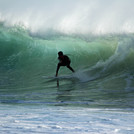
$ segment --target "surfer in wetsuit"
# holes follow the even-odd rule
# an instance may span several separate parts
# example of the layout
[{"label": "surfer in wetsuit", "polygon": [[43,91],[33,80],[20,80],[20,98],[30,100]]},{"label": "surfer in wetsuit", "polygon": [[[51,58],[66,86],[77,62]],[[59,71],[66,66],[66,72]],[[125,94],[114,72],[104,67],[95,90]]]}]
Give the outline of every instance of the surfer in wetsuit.
[{"label": "surfer in wetsuit", "polygon": [[71,62],[68,56],[62,54],[64,53],[61,51],[59,52],[58,53],[58,57],[59,55],[58,60],[59,58],[59,64],[58,62],[56,73],[56,78],[58,76],[58,72],[60,68],[60,66],[65,66],[71,70],[73,72],[75,72],[71,66],[70,65]]}]

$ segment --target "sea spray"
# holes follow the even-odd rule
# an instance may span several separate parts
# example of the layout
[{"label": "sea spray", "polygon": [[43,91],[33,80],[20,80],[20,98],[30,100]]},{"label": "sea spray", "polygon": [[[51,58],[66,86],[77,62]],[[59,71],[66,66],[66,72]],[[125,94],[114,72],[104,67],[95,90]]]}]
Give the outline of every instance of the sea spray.
[{"label": "sea spray", "polygon": [[91,77],[81,70],[79,70],[72,75],[81,81],[79,82],[86,82],[92,79],[91,78]]}]

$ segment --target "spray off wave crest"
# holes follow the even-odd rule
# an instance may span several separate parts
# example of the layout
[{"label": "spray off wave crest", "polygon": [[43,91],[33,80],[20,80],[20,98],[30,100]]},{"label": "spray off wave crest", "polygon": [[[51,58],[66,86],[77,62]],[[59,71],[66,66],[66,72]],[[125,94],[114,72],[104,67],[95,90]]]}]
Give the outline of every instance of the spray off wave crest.
[{"label": "spray off wave crest", "polygon": [[39,0],[38,2],[30,0],[26,1],[15,1],[17,0],[10,2],[8,0],[8,6],[7,4],[7,0],[6,0],[0,4],[1,9],[0,10],[0,21],[2,21],[6,22],[5,25],[12,26],[17,24],[21,24],[25,26],[26,28],[30,29],[32,33],[38,33],[42,32],[44,33],[51,30],[66,34],[96,34],[119,33],[134,33],[134,25],[133,27],[134,19],[133,15],[134,13],[133,2],[132,0],[124,1],[120,0],[116,1],[116,0],[111,1],[103,0],[93,0],[95,1],[89,0],[84,0],[86,1],[79,0],[75,0],[73,1],[69,0],[68,2],[64,0],[47,1]]}]

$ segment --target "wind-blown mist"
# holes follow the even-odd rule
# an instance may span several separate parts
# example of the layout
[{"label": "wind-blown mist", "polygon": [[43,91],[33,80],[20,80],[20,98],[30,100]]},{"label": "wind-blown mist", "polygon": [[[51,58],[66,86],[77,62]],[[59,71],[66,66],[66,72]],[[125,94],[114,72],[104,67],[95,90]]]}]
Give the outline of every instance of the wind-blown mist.
[{"label": "wind-blown mist", "polygon": [[33,32],[45,32],[49,30],[52,30],[68,34],[86,34],[91,33],[96,34],[119,33],[133,33],[134,31],[134,25],[133,27],[134,21],[134,7],[133,9],[134,1],[132,0],[123,1],[121,0],[37,0],[25,0],[21,1],[15,0],[10,1],[8,0],[0,0],[0,22],[5,22],[3,23],[7,26],[18,25],[23,25],[27,28],[31,30]]}]

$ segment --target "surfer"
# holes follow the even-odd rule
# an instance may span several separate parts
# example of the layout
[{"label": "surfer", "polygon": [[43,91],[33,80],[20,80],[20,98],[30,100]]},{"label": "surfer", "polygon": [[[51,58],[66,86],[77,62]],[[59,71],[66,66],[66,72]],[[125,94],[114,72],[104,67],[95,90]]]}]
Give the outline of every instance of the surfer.
[{"label": "surfer", "polygon": [[59,51],[58,54],[59,57],[58,58],[59,62],[57,66],[56,74],[56,78],[58,76],[58,72],[60,68],[60,66],[65,66],[71,70],[73,72],[75,72],[71,66],[70,65],[71,61],[67,55],[63,55],[63,52],[61,51]]}]

